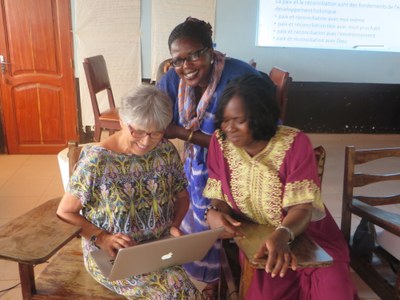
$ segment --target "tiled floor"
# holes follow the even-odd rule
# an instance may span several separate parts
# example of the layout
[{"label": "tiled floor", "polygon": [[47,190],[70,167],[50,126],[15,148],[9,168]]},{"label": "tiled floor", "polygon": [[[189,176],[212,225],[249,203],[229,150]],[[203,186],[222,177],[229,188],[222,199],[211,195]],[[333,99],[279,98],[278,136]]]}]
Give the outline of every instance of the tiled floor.
[{"label": "tiled floor", "polygon": [[[0,226],[51,198],[58,197],[63,194],[63,189],[56,155],[0,155]],[[18,267],[16,263],[0,260],[0,299],[3,300],[18,300],[22,299],[21,293],[19,285],[15,288],[7,292],[1,292],[2,291],[19,283]],[[35,273],[39,273],[44,266],[44,264],[35,268]]]},{"label": "tiled floor", "polygon": [[[56,155],[0,155],[0,226],[48,199],[62,195],[63,188]],[[323,145],[327,152],[327,157],[323,182],[322,197],[338,223],[340,221],[344,156],[344,145],[353,145],[361,148],[400,146],[400,135],[371,135],[349,134],[345,135],[333,134],[309,134],[314,146]],[[19,283],[18,269],[16,263],[0,260],[0,300],[18,300],[22,299],[19,285],[9,291],[4,290]],[[365,300],[379,299],[356,275],[352,273],[359,290],[360,297]],[[38,274],[43,266],[35,267],[35,273]]]}]

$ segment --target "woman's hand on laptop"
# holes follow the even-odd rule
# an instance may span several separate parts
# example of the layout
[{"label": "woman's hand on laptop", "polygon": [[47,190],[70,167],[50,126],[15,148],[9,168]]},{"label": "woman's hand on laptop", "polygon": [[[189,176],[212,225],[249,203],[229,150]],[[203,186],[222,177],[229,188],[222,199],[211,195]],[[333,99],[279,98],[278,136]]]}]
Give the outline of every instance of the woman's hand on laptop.
[{"label": "woman's hand on laptop", "polygon": [[183,233],[179,228],[175,226],[171,226],[170,231],[170,235],[174,237],[182,236],[183,234]]},{"label": "woman's hand on laptop", "polygon": [[243,236],[245,235],[239,230],[241,223],[233,218],[229,214],[214,209],[210,209],[207,213],[206,221],[212,230],[213,229],[221,227],[224,227],[224,230],[218,238],[226,239]]},{"label": "woman's hand on laptop", "polygon": [[137,243],[131,239],[131,237],[127,235],[120,233],[114,234],[110,234],[104,231],[98,237],[96,244],[103,250],[113,257],[115,257],[119,249],[120,249],[136,245]]},{"label": "woman's hand on laptop", "polygon": [[226,202],[219,200],[215,199],[211,199],[210,203],[207,207],[204,213],[204,221],[209,225],[211,229],[219,228],[220,227],[224,227],[224,231],[220,234],[219,238],[224,239],[228,239],[230,238],[244,236],[244,235],[239,229],[241,223],[235,219],[231,216],[232,210]]}]

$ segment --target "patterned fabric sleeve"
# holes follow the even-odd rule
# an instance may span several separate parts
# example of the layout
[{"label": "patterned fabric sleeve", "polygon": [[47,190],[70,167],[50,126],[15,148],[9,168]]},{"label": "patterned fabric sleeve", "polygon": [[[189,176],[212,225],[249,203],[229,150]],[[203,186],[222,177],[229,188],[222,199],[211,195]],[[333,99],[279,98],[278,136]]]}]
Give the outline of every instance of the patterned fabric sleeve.
[{"label": "patterned fabric sleeve", "polygon": [[291,148],[287,152],[282,168],[283,168],[284,183],[283,207],[287,207],[298,204],[312,202],[314,209],[312,219],[314,221],[323,218],[325,214],[324,206],[321,199],[320,184],[317,171],[317,167],[314,152],[309,138],[303,133],[299,132],[294,141]]},{"label": "patterned fabric sleeve", "polygon": [[98,170],[97,165],[98,158],[94,155],[92,150],[92,146],[88,145],[83,147],[78,161],[74,171],[70,178],[68,186],[67,191],[80,200],[83,206],[90,201],[92,195],[94,183],[95,178]]},{"label": "patterned fabric sleeve", "polygon": [[179,77],[176,73],[174,69],[175,68],[170,68],[162,77],[156,84],[157,88],[167,93],[173,104],[173,123],[174,123],[178,124],[179,120],[179,115],[177,101],[178,93]]},{"label": "patterned fabric sleeve", "polygon": [[208,174],[208,178],[207,183],[203,191],[203,196],[212,199],[224,200],[224,196],[222,190],[222,185],[221,180],[218,176],[222,173],[220,171],[221,158],[223,158],[219,144],[216,138],[216,134],[214,133],[211,138],[209,147],[207,160]]},{"label": "patterned fabric sleeve", "polygon": [[184,171],[183,164],[180,157],[178,152],[174,145],[170,142],[168,142],[169,146],[166,148],[169,150],[165,151],[170,153],[171,162],[171,176],[173,181],[174,181],[172,185],[173,189],[173,193],[175,194],[186,188],[188,185],[187,179]]}]

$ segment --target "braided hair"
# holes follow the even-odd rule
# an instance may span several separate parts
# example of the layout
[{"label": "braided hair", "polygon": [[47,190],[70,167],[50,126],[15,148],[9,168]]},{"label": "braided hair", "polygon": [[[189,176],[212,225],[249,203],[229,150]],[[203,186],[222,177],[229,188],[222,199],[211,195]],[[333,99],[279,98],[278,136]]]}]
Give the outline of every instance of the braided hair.
[{"label": "braided hair", "polygon": [[197,40],[201,42],[204,47],[213,48],[212,35],[212,26],[204,21],[192,17],[188,17],[184,22],[178,25],[174,28],[170,34],[168,41],[169,50],[171,50],[171,44],[176,40],[182,38],[189,38]]}]

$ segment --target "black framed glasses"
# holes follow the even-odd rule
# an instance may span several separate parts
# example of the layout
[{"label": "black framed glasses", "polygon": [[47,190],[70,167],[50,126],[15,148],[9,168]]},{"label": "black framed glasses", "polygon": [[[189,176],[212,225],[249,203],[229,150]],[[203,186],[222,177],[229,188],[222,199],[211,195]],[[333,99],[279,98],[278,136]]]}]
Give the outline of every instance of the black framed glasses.
[{"label": "black framed glasses", "polygon": [[146,137],[144,136],[149,136],[151,140],[152,139],[155,140],[159,139],[163,137],[165,132],[163,131],[159,131],[147,132],[143,130],[138,130],[131,127],[132,126],[128,124],[128,127],[132,137],[140,139]]},{"label": "black framed glasses", "polygon": [[193,62],[199,60],[199,58],[210,48],[206,47],[205,47],[189,54],[186,58],[179,58],[181,57],[172,58],[172,65],[176,68],[182,67],[185,61],[188,62]]}]

